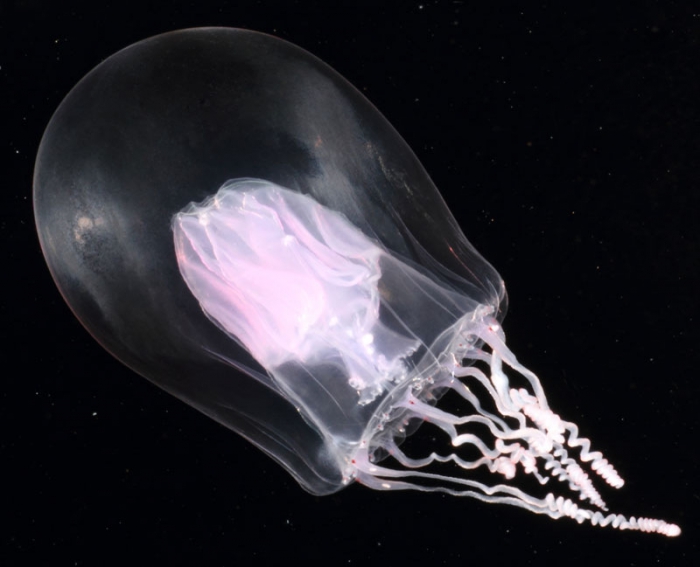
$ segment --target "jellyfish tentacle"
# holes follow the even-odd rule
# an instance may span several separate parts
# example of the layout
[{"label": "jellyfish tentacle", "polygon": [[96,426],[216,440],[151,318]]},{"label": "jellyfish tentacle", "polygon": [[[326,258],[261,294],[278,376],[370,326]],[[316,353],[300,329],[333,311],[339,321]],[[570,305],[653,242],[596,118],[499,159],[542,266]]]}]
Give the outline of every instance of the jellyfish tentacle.
[{"label": "jellyfish tentacle", "polygon": [[[498,416],[484,409],[481,404],[478,398],[462,381],[458,380],[454,372],[450,379],[441,383],[446,387],[457,393],[461,397],[473,406],[477,413],[497,425],[502,432],[509,428],[505,421]],[[478,378],[487,389],[494,392],[490,383],[481,371],[473,367],[466,367],[464,376],[468,375],[467,371],[470,371]]]},{"label": "jellyfish tentacle", "polygon": [[557,443],[564,443],[565,440],[563,434],[565,430],[562,419],[549,408],[544,408],[539,404],[539,400],[530,394],[523,388],[518,390],[510,389],[510,396],[517,408],[521,411],[542,430],[546,432],[547,436]]},{"label": "jellyfish tentacle", "polygon": [[[624,485],[624,481],[613,466],[599,451],[590,452],[590,439],[578,437],[578,427],[573,423],[564,420],[550,409],[541,408],[536,398],[523,389],[511,390],[511,396],[521,407],[523,412],[541,429],[545,430],[557,444],[563,444],[565,441],[563,433],[568,431],[569,435],[567,443],[570,447],[581,447],[580,461],[585,462],[592,461],[590,468],[611,486],[615,488],[620,488]],[[562,446],[560,450],[566,456],[566,452]]]},{"label": "jellyfish tentacle", "polygon": [[549,471],[549,474],[562,482],[568,482],[569,487],[572,491],[579,492],[579,498],[582,500],[588,500],[596,506],[607,511],[607,506],[601,495],[594,486],[592,481],[587,473],[583,470],[581,466],[572,459],[561,455],[560,450],[555,450],[552,455],[544,455],[546,461],[544,468]]},{"label": "jellyfish tentacle", "polygon": [[[661,534],[670,537],[677,536],[682,532],[677,525],[656,519],[628,517],[618,514],[607,515],[580,507],[570,499],[548,493],[543,499],[533,497],[512,486],[500,484],[491,487],[473,480],[447,477],[442,475],[411,470],[406,471],[387,468],[372,464],[358,454],[355,459],[357,464],[356,481],[378,490],[417,490],[427,492],[440,492],[458,496],[466,496],[490,503],[510,504],[538,514],[544,514],[554,519],[568,517],[580,523],[589,522],[594,526],[604,527],[609,525],[620,530],[630,530]],[[469,487],[463,490],[451,488],[447,485],[431,486],[423,486],[399,479],[409,478],[413,476]]]},{"label": "jellyfish tentacle", "polygon": [[505,335],[500,324],[494,318],[489,315],[484,318],[483,324],[477,326],[476,332],[479,338],[485,342],[491,349],[493,353],[497,353],[498,357],[492,357],[492,379],[494,378],[493,374],[494,368],[498,374],[497,379],[501,379],[505,375],[501,369],[501,360],[505,361],[511,368],[523,376],[528,380],[539,403],[542,408],[548,409],[547,399],[538,377],[530,370],[518,362],[516,356],[508,347],[505,342]]},{"label": "jellyfish tentacle", "polygon": [[[549,480],[538,473],[533,453],[517,442],[506,445],[505,441],[518,440],[525,436],[541,435],[540,431],[530,428],[512,430],[505,425],[503,430],[485,416],[476,415],[456,416],[422,402],[410,394],[405,401],[397,403],[396,407],[406,407],[414,417],[418,417],[436,425],[450,437],[452,446],[457,447],[468,444],[477,448],[485,456],[475,461],[465,461],[454,454],[442,456],[432,452],[429,457],[422,459],[412,459],[405,455],[392,440],[384,442],[384,448],[402,464],[411,468],[418,468],[437,462],[452,462],[465,469],[473,469],[485,464],[491,472],[499,472],[509,479],[515,477],[516,464],[521,464],[526,473],[534,474],[542,485]],[[478,423],[487,426],[496,440],[495,449],[490,449],[478,435],[470,433],[458,433],[455,425],[464,425],[470,423]]]},{"label": "jellyfish tentacle", "polygon": [[[489,394],[493,400],[497,409],[502,416],[514,418],[518,421],[521,428],[526,428],[526,422],[525,416],[513,406],[508,397],[504,396],[493,383],[480,369],[470,366],[458,366],[451,369],[452,375],[459,378],[472,377],[479,381]],[[451,388],[455,391],[467,399],[459,388]]]},{"label": "jellyfish tentacle", "polygon": [[[466,470],[475,469],[482,465],[492,468],[492,463],[497,459],[499,454],[497,450],[491,450],[482,442],[477,439],[474,445],[481,450],[485,457],[472,461],[467,461],[454,454],[444,455],[440,455],[434,452],[423,458],[412,458],[408,456],[395,444],[391,444],[386,447],[390,455],[403,465],[411,469],[418,469],[436,463],[447,463],[451,462]],[[492,472],[497,472],[493,469]]]},{"label": "jellyfish tentacle", "polygon": [[593,512],[579,507],[569,499],[561,497],[555,498],[550,492],[545,499],[551,512],[550,516],[556,519],[563,516],[569,517],[580,523],[588,520],[592,525],[604,527],[608,525],[621,530],[632,530],[659,534],[674,537],[680,535],[681,531],[677,525],[656,519],[631,517],[627,519],[624,515],[616,514],[605,515],[599,512]]},{"label": "jellyfish tentacle", "polygon": [[[536,417],[542,414],[547,414],[542,420],[532,419],[539,428],[523,426],[513,430],[504,423],[502,429],[498,428],[487,417],[476,415],[456,416],[425,403],[409,393],[395,407],[405,407],[416,417],[429,421],[441,429],[450,437],[452,446],[457,447],[467,444],[477,447],[485,457],[462,466],[466,462],[455,457],[440,457],[434,453],[427,459],[412,460],[407,457],[394,445],[389,451],[402,465],[414,468],[426,466],[434,462],[445,462],[451,460],[463,468],[472,469],[485,464],[490,471],[502,474],[508,479],[513,479],[519,463],[525,473],[534,475],[541,484],[545,484],[550,476],[568,484],[572,490],[578,492],[582,500],[586,499],[599,508],[606,510],[606,504],[586,473],[577,462],[569,457],[561,445],[564,440],[560,433],[562,420],[550,410],[526,411],[522,413]],[[488,450],[482,440],[472,433],[458,433],[456,426],[475,422],[486,425],[496,440],[495,450]],[[522,408],[526,399],[531,407],[538,401],[525,391],[519,392],[511,389],[513,401]],[[549,476],[540,475],[536,464],[538,457],[545,461],[543,469],[549,471]],[[519,440],[526,440],[527,448],[516,442],[508,444],[504,442]],[[556,424],[545,427],[543,421]],[[457,387],[453,382],[450,387]],[[524,417],[519,423],[524,423]]]},{"label": "jellyfish tentacle", "polygon": [[624,485],[624,481],[611,463],[604,457],[600,451],[590,452],[591,441],[588,438],[578,437],[579,431],[577,424],[570,422],[565,422],[565,427],[569,434],[567,444],[573,448],[580,447],[580,459],[584,462],[592,461],[591,468],[593,470],[611,486],[618,489]]},{"label": "jellyfish tentacle", "polygon": [[[624,485],[624,481],[613,467],[600,452],[590,452],[590,440],[578,437],[578,428],[575,424],[565,421],[549,408],[537,376],[519,363],[505,344],[505,335],[497,322],[486,321],[484,325],[478,327],[480,338],[491,347],[491,378],[502,403],[510,406],[511,410],[524,414],[542,430],[553,443],[561,444],[565,443],[564,432],[569,432],[568,444],[573,447],[581,446],[581,461],[585,462],[592,461],[591,469],[613,487],[618,488]],[[580,490],[582,498],[586,498],[605,510],[606,505],[592,484],[589,477],[572,458],[556,466],[551,462],[556,476],[561,480],[568,480],[575,490]],[[508,380],[500,362],[502,357],[510,367],[528,379],[537,395],[533,396],[524,389],[510,389],[506,395]],[[544,454],[549,452],[543,446],[538,449]],[[472,353],[466,352],[467,359]],[[568,458],[563,451],[564,459]]]},{"label": "jellyfish tentacle", "polygon": [[[380,466],[370,462],[367,450],[363,449],[356,454],[353,460],[353,479],[371,488],[379,490],[417,490],[425,492],[439,492],[459,496],[467,496],[489,503],[498,503],[516,506],[534,513],[547,515],[553,519],[568,517],[580,523],[588,521],[591,525],[604,527],[609,525],[618,529],[656,533],[670,537],[678,536],[681,532],[679,526],[657,519],[628,517],[618,514],[606,515],[580,507],[570,499],[549,493],[542,499],[534,497],[512,486],[501,484],[490,486],[473,480],[414,470],[399,470]],[[402,479],[418,477],[444,483],[436,486],[425,486]],[[462,486],[466,489],[450,488],[450,485]]]},{"label": "jellyfish tentacle", "polygon": [[[503,330],[487,317],[486,323],[476,323],[477,332],[464,333],[466,338],[451,355],[451,364],[441,362],[436,372],[416,384],[394,400],[393,409],[410,419],[419,418],[436,426],[448,436],[455,451],[444,456],[434,451],[424,457],[408,456],[393,438],[384,434],[373,439],[371,432],[353,459],[347,477],[380,490],[412,489],[473,497],[486,502],[510,504],[554,518],[569,517],[580,523],[586,521],[593,525],[652,532],[674,537],[680,533],[679,527],[661,520],[628,518],[618,514],[605,514],[606,504],[583,465],[589,462],[590,469],[615,488],[623,485],[622,479],[600,452],[590,450],[590,440],[580,437],[577,425],[563,419],[548,406],[536,375],[518,363],[505,345]],[[520,468],[544,485],[552,478],[564,483],[582,500],[603,511],[587,509],[576,504],[571,499],[550,492],[540,499],[508,484],[489,485],[460,475],[453,476],[434,472],[443,463],[452,463],[466,472],[483,466],[510,481]],[[434,406],[434,397],[429,395],[433,389],[453,391],[470,404],[472,411],[456,415]],[[380,466],[370,460],[374,445],[389,453],[401,468]],[[533,393],[524,388],[512,388],[502,363],[524,376],[532,386]],[[472,379],[487,392],[500,416],[485,410],[478,396],[468,385]],[[471,424],[484,425],[494,438],[493,446],[476,434],[462,429]],[[480,458],[465,460],[456,450],[467,444],[481,453]],[[566,446],[581,449],[577,458],[569,455]],[[480,340],[490,348],[490,352],[474,344]],[[488,375],[479,363],[488,367]],[[461,366],[461,361],[473,364]]]},{"label": "jellyfish tentacle", "polygon": [[495,437],[506,437],[510,429],[505,422],[498,423],[491,420],[489,416],[481,415],[475,415],[455,416],[445,411],[431,405],[427,404],[409,393],[405,396],[404,400],[397,402],[395,407],[404,407],[417,417],[434,423],[445,430],[446,433],[451,436],[454,444],[454,440],[457,436],[455,425],[462,425],[473,422],[480,423],[487,426]]}]

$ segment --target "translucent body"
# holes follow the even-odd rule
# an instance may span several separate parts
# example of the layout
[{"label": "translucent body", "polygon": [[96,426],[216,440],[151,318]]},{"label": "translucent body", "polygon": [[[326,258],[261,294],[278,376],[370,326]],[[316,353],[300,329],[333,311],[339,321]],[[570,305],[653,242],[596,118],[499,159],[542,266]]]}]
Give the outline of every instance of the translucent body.
[{"label": "translucent body", "polygon": [[[499,322],[505,313],[505,289],[499,274],[471,247],[425,171],[400,136],[364,97],[329,67],[297,47],[271,37],[247,31],[210,28],[170,33],[141,42],[110,57],[81,81],[59,107],[47,129],[37,157],[34,198],[38,232],[49,267],[66,301],[93,336],[120,360],[155,383],[250,440],[285,467],[310,493],[328,494],[356,479],[373,488],[438,490],[521,506],[535,512],[676,535],[678,528],[657,520],[637,520],[580,509],[557,490],[539,499],[525,493],[509,480],[528,473],[543,482],[556,477],[595,507],[606,507],[581,466],[588,462],[613,487],[623,483],[612,467],[550,409],[537,378],[521,366],[505,345]],[[470,460],[453,453],[414,458],[400,451],[400,442],[426,419],[441,429],[454,447],[470,447],[481,456]],[[435,406],[447,390],[458,394],[469,409],[455,416]],[[468,478],[471,469],[486,468],[500,478],[491,486]],[[527,388],[511,389],[503,362],[522,375]],[[436,473],[431,467],[444,461],[456,464],[460,475]],[[486,410],[469,383],[477,384],[495,410]],[[565,445],[580,451],[578,462],[568,455]],[[489,436],[469,432],[469,425],[479,425]],[[388,454],[395,467],[379,463]]]}]

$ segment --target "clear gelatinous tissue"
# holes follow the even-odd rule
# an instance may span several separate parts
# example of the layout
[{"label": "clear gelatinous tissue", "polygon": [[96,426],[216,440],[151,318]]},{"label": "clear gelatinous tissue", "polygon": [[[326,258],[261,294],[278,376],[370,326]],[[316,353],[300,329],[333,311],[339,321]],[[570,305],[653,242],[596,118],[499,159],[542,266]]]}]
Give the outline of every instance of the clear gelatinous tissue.
[{"label": "clear gelatinous tissue", "polygon": [[[379,490],[411,489],[442,492],[515,505],[540,514],[675,536],[681,529],[668,522],[608,513],[597,480],[619,489],[624,483],[611,464],[550,407],[539,381],[507,348],[501,324],[506,309],[505,285],[496,271],[470,244],[414,154],[381,114],[337,73],[305,51],[276,38],[244,30],[203,28],[169,33],[139,42],[107,59],[83,79],[65,99],[48,125],[36,161],[34,199],[38,233],[52,275],[73,312],[104,347],[143,376],[251,441],[287,469],[307,491],[320,495],[334,492],[355,481]],[[405,440],[427,422],[444,440],[421,454]],[[537,496],[524,488],[528,477],[543,486]]]}]

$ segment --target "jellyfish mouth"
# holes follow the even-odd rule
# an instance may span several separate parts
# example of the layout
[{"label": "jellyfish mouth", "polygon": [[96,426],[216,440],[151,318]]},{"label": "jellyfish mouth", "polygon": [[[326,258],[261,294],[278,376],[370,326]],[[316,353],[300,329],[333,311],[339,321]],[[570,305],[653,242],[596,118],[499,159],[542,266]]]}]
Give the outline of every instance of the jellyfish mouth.
[{"label": "jellyfish mouth", "polygon": [[[386,405],[359,444],[344,470],[344,481],[348,483],[354,480],[377,490],[395,490],[408,489],[473,497],[486,502],[511,504],[554,519],[568,517],[582,523],[677,536],[681,531],[677,525],[656,519],[629,517],[614,513],[604,514],[608,508],[590,476],[598,477],[613,488],[621,488],[625,482],[600,451],[592,451],[590,440],[580,436],[578,426],[563,419],[550,408],[538,377],[519,363],[505,343],[505,335],[500,325],[491,315],[492,309],[483,306],[462,320],[457,338],[430,374],[392,393],[390,410]],[[448,455],[431,451],[424,457],[410,456],[400,443],[417,423],[430,423],[432,432],[446,434],[450,448]],[[542,487],[553,480],[567,485],[569,493],[593,508],[582,507],[560,491],[550,491],[540,497],[520,489],[511,482],[517,477],[520,485],[527,478]],[[461,399],[469,410],[457,414],[436,406],[437,399],[447,392]],[[485,470],[504,479],[492,485],[473,478]],[[525,387],[513,387],[502,362],[523,382]],[[391,466],[378,463],[388,456]],[[439,472],[441,466],[448,466],[449,474]],[[464,458],[461,453],[468,453],[475,458]]]}]

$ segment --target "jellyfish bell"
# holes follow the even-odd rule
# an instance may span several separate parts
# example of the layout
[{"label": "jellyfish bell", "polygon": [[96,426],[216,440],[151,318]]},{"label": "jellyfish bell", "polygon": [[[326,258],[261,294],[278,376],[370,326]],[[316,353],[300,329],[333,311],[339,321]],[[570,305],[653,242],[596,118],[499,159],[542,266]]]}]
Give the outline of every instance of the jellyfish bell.
[{"label": "jellyfish bell", "polygon": [[[619,488],[624,481],[602,455],[550,408],[540,382],[508,349],[501,326],[506,306],[505,285],[495,269],[470,245],[416,156],[381,114],[341,76],[304,50],[271,36],[244,30],[205,28],[168,33],[134,44],[102,62],[69,93],[50,121],[38,151],[34,183],[34,208],[41,246],[56,284],[76,316],[99,343],[134,371],[243,436],[285,467],[309,493],[330,494],[355,481],[380,490],[413,489],[444,492],[514,505],[555,518],[564,516],[600,525],[678,535],[679,527],[663,521],[609,514],[592,476]],[[417,456],[403,449],[403,442],[423,421],[442,431],[450,449]],[[533,478],[549,491],[540,498],[518,487],[521,478]],[[451,412],[440,401],[448,393],[464,402],[461,412]],[[484,482],[475,474],[487,470],[493,480]]]}]

